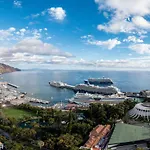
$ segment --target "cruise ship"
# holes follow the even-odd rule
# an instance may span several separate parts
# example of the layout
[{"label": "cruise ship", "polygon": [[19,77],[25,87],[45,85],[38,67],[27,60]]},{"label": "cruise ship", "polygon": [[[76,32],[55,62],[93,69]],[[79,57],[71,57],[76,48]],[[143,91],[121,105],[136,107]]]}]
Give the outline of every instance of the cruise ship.
[{"label": "cruise ship", "polygon": [[117,87],[110,85],[112,86],[106,86],[102,87],[90,84],[79,84],[75,86],[70,85],[66,84],[67,83],[52,81],[54,82],[49,82],[50,85],[57,88],[64,88],[72,90],[75,92],[80,92],[87,93],[85,92],[94,94],[98,93],[96,94],[109,95],[120,93],[120,91]]},{"label": "cruise ship", "polygon": [[77,92],[74,97],[73,97],[68,100],[70,102],[68,103],[73,103],[81,105],[89,105],[91,103],[107,103],[114,104],[125,101],[128,98],[125,96],[120,94],[116,94],[112,95],[104,96],[100,94],[96,94],[82,93]]},{"label": "cruise ship", "polygon": [[93,85],[81,84],[79,84],[74,87],[74,91],[91,93],[95,93],[105,95],[110,95],[120,93],[120,91],[117,87],[113,86],[102,87]]},{"label": "cruise ship", "polygon": [[101,78],[89,78],[88,80],[84,80],[85,83],[88,84],[86,83],[93,84],[113,84],[113,82],[110,78],[106,78],[105,77]]},{"label": "cruise ship", "polygon": [[71,103],[77,100],[79,101],[80,100],[86,100],[84,101],[88,100],[86,101],[91,100],[100,100],[105,97],[99,94],[93,94],[85,93],[81,93],[77,92],[73,98],[69,99],[70,104]]}]

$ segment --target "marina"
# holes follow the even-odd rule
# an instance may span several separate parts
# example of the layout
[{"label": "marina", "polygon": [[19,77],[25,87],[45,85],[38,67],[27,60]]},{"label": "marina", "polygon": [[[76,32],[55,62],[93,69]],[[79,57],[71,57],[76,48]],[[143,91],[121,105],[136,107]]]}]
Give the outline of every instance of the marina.
[{"label": "marina", "polygon": [[[0,103],[3,105],[17,105],[29,103],[47,104],[51,103],[49,102],[51,101],[47,101],[43,100],[30,97],[25,94],[27,93],[22,93],[17,90],[16,89],[16,85],[14,85],[9,83],[9,84],[6,82],[0,82]],[[14,86],[11,86],[12,85]]]},{"label": "marina", "polygon": [[[127,94],[121,92],[117,87],[108,85],[112,82],[112,80],[108,78],[96,79],[91,78],[92,80],[100,82],[100,81],[105,83],[105,86],[95,85],[94,86],[94,81],[92,85],[88,82],[84,82],[87,84],[78,84],[74,86],[70,85],[66,83],[53,81],[48,83],[50,84],[50,86],[57,88],[73,90],[76,94],[71,98],[67,100],[69,101],[70,105],[76,105],[73,107],[88,107],[93,103],[99,103],[103,105],[104,104],[115,105],[128,99],[134,99],[125,95]],[[53,106],[53,108],[61,109],[59,108],[66,109],[65,105],[62,103],[58,103]],[[71,108],[74,106],[68,106]]]},{"label": "marina", "polygon": [[[52,90],[59,92],[58,96],[60,100],[56,102],[54,101],[55,97],[50,94],[49,95],[49,100],[43,100],[38,98],[34,93],[24,92],[20,92],[18,91],[23,91],[21,85],[17,86],[15,82],[11,83],[8,79],[9,82],[5,82],[7,80],[3,80],[4,82],[1,82],[0,81],[1,88],[2,86],[1,103],[12,105],[18,105],[27,103],[36,106],[44,108],[51,108],[65,110],[73,109],[78,108],[85,108],[89,107],[90,104],[95,103],[114,105],[115,105],[128,99],[135,99],[138,97],[140,97],[140,93],[129,92],[123,92],[118,88],[109,84],[110,83],[106,84],[106,82],[113,81],[109,78],[88,78],[90,79],[94,79],[98,80],[99,79],[103,79],[105,83],[105,86],[92,84],[87,83],[87,84],[83,83],[79,82],[81,83],[71,85],[64,82],[58,81],[54,81],[48,82],[50,86],[49,92],[54,91]],[[62,97],[59,97],[59,95],[64,93],[65,92],[72,92],[73,94],[68,97],[65,97],[65,101]],[[146,91],[142,91],[144,92],[141,92],[142,96],[149,93]],[[84,78],[82,81],[84,82]]]},{"label": "marina", "polygon": [[[127,96],[134,96],[134,94],[136,98],[139,91],[149,89],[149,82],[146,82],[149,80],[150,76],[150,72],[118,72],[108,71],[110,72],[102,71],[87,71],[89,72],[83,71],[54,71],[48,70],[44,71],[40,70],[41,71],[25,71],[6,74],[2,74],[1,77],[4,79],[0,80],[4,82],[6,81],[10,83],[12,83],[19,86],[18,90],[22,92],[27,92],[29,96],[34,97],[45,100],[50,101],[52,105],[61,101],[61,100],[65,103],[67,103],[68,99],[69,99],[74,96],[74,91],[72,90],[68,90],[64,88],[55,88],[51,86],[48,85],[49,81],[62,81],[63,83],[67,83],[74,86],[84,82],[85,79],[102,77],[104,76],[108,78],[108,77],[112,79],[114,84],[113,85],[119,88],[121,92],[126,93],[124,92],[128,92],[132,93],[130,94],[127,93]],[[142,77],[147,76],[144,78],[141,79],[143,80],[138,80],[139,75]],[[23,80],[27,78],[26,82]],[[133,93],[137,92],[137,94]],[[53,99],[50,98],[53,97]]]}]

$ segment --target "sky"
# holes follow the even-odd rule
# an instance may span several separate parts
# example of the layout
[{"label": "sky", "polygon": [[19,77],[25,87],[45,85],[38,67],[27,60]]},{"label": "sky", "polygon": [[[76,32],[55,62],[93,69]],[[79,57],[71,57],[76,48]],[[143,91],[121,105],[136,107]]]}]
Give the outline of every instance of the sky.
[{"label": "sky", "polygon": [[0,0],[0,62],[8,64],[21,69],[43,68],[44,69],[71,69],[76,70],[80,69],[85,70],[99,70],[103,69],[116,70],[150,70],[150,42],[149,38],[150,32],[150,0],[74,0]]}]

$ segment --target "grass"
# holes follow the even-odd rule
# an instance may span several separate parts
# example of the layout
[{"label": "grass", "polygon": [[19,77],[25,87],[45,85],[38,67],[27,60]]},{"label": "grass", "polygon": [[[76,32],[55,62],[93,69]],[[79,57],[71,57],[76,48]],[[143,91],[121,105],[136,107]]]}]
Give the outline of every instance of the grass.
[{"label": "grass", "polygon": [[20,118],[22,118],[26,116],[27,117],[33,116],[36,115],[32,113],[24,110],[21,110],[16,108],[12,108],[8,107],[10,108],[3,108],[2,110],[3,114],[7,117],[19,119]]}]

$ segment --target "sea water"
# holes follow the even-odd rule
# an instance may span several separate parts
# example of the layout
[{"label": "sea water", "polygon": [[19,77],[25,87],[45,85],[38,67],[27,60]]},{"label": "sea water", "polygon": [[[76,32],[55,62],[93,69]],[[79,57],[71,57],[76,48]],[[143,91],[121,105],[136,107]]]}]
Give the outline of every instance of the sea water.
[{"label": "sea water", "polygon": [[22,92],[27,92],[29,96],[33,96],[33,97],[45,100],[49,100],[52,104],[60,102],[67,102],[69,98],[71,98],[74,94],[74,92],[66,89],[60,89],[52,87],[49,84],[50,81],[60,81],[73,85],[84,83],[84,80],[90,78],[100,78],[104,77],[113,79],[114,85],[114,86],[118,87],[122,92],[138,92],[142,90],[150,89],[150,72],[148,71],[74,71],[46,70],[41,70],[33,71],[29,70],[27,71],[15,72],[1,75],[3,79],[2,80],[2,81],[6,81],[19,86],[18,90]]}]

